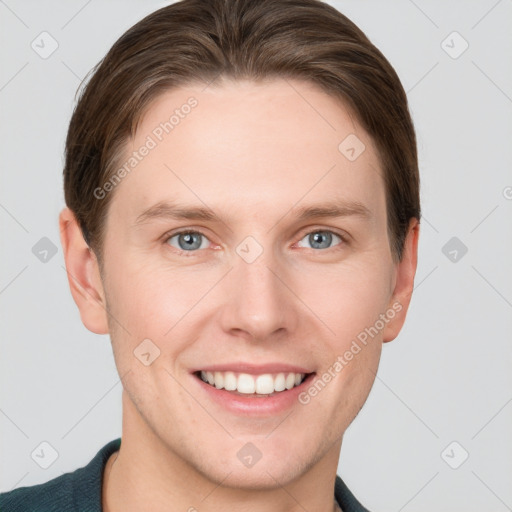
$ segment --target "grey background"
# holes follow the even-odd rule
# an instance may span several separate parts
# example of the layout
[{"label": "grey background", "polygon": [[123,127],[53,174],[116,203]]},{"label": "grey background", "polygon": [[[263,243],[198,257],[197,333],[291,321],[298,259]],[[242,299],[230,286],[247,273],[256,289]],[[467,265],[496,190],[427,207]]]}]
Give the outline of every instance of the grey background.
[{"label": "grey background", "polygon": [[[512,511],[512,347],[511,340],[512,314],[512,172],[512,68],[511,0],[485,0],[475,1],[349,0],[329,2],[358,24],[394,65],[407,91],[417,131],[421,173],[423,216],[416,286],[407,321],[398,339],[384,347],[380,370],[367,403],[345,435],[338,472],[368,509],[378,511]],[[1,236],[0,297],[1,316],[0,491],[40,483],[87,463],[106,442],[121,435],[121,385],[115,368],[108,336],[96,336],[85,329],[69,292],[58,231],[58,213],[64,205],[62,183],[63,145],[76,90],[81,80],[129,26],[168,2],[106,1],[34,1],[0,0],[0,69],[1,148],[0,229]],[[46,30],[60,46],[45,60],[30,46]],[[30,455],[41,452],[40,442],[48,442],[59,454],[49,469],[42,469]],[[58,249],[43,262],[36,243],[46,236]],[[465,52],[453,58],[465,47],[456,30],[469,45]],[[466,450],[470,456],[456,469],[461,462]],[[42,445],[47,458],[52,450]],[[468,248],[462,256],[461,242]]]}]

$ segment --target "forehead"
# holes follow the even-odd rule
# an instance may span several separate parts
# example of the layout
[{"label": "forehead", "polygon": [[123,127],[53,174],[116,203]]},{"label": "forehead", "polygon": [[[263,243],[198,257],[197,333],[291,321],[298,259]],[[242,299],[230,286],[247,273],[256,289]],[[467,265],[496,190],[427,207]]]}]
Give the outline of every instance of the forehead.
[{"label": "forehead", "polygon": [[[279,210],[321,201],[351,200],[367,205],[370,210],[379,215],[384,212],[385,195],[378,154],[371,139],[343,103],[306,82],[281,79],[263,83],[248,81],[226,82],[214,86],[194,85],[169,90],[157,97],[145,112],[134,138],[124,147],[123,164],[137,155],[137,160],[115,192],[113,202],[124,215],[137,214],[158,202],[181,200],[219,210],[230,209],[241,215],[271,215]],[[141,151],[144,146],[151,149]]]}]

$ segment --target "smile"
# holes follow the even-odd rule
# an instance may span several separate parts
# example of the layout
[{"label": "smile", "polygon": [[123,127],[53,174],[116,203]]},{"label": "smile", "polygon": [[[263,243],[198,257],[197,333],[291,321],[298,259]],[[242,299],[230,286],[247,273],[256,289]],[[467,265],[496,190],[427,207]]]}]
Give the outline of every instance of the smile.
[{"label": "smile", "polygon": [[272,396],[300,385],[304,381],[308,374],[303,373],[283,372],[274,374],[268,373],[257,375],[228,371],[224,372],[218,371],[213,372],[207,371],[199,371],[195,373],[202,381],[218,389],[223,389],[243,395],[266,396]]}]

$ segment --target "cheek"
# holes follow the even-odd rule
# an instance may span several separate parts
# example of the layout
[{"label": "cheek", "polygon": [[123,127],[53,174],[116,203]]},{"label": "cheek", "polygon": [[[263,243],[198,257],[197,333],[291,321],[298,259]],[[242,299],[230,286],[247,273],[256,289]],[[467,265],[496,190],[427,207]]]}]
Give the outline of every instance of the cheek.
[{"label": "cheek", "polygon": [[[118,266],[110,272],[110,280],[107,296],[112,317],[110,321],[112,345],[119,373],[133,370],[138,374],[142,371],[149,380],[155,379],[159,367],[163,366],[174,373],[176,364],[180,362],[180,355],[190,345],[192,334],[205,316],[201,307],[206,301],[200,302],[202,298],[220,278],[215,273],[181,271],[158,268],[142,263],[131,266],[128,261],[125,267]],[[136,358],[139,353],[146,354],[149,350],[151,357],[156,353],[157,357],[151,366],[144,369]]]},{"label": "cheek", "polygon": [[118,267],[112,274],[110,290],[111,307],[112,311],[134,336],[138,336],[162,338],[194,305],[204,292],[201,287],[201,280],[198,276],[191,273],[185,274],[177,270],[169,271],[153,269],[149,264],[142,266],[128,266],[124,269]]},{"label": "cheek", "polygon": [[[326,336],[326,344],[319,348],[322,361],[322,369],[317,378],[325,383],[326,390],[322,400],[318,402],[318,408],[325,407],[334,424],[344,423],[346,428],[363,405],[372,387],[378,367],[382,346],[382,328],[380,316],[387,309],[389,298],[390,267],[378,262],[367,262],[360,265],[356,264],[342,268],[321,279],[308,279],[307,285],[316,292],[308,296],[310,306],[329,328],[332,336]],[[310,398],[325,387],[321,381],[311,390]],[[325,283],[325,292],[321,293],[317,285]],[[311,288],[315,282],[317,287]]]},{"label": "cheek", "polygon": [[366,329],[374,325],[380,315],[387,308],[390,295],[389,287],[390,269],[383,265],[355,264],[340,267],[335,271],[324,274],[312,274],[308,277],[302,277],[300,286],[301,290],[298,295],[308,298],[305,301],[309,307],[318,317],[322,319],[336,340],[336,350],[341,350],[348,343]]},{"label": "cheek", "polygon": [[378,338],[368,338],[364,344],[357,339],[352,337],[351,341],[342,340],[339,344],[333,358],[324,369],[324,373],[319,375],[319,379],[324,381],[335,375],[325,386],[330,386],[324,398],[325,409],[330,412],[332,424],[341,425],[343,432],[356,416],[366,401],[374,382],[380,360],[382,344]]}]

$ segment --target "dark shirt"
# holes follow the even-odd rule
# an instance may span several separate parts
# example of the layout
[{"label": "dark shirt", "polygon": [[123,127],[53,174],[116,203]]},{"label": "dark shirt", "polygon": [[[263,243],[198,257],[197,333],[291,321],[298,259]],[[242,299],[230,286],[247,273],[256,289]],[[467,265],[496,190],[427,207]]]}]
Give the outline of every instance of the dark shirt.
[{"label": "dark shirt", "polygon": [[[98,451],[94,458],[85,466],[74,471],[62,475],[42,484],[17,488],[11,491],[0,494],[0,512],[102,512],[101,498],[103,475],[105,465],[110,455],[120,449],[121,437],[111,441]],[[337,474],[335,485],[335,497],[343,512],[369,512],[356,499]]]}]

